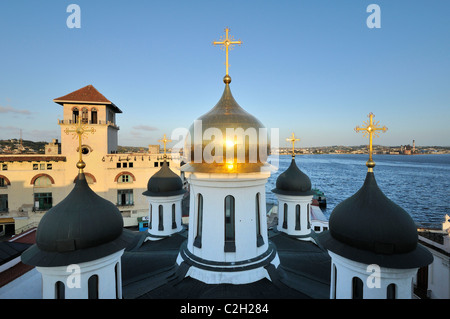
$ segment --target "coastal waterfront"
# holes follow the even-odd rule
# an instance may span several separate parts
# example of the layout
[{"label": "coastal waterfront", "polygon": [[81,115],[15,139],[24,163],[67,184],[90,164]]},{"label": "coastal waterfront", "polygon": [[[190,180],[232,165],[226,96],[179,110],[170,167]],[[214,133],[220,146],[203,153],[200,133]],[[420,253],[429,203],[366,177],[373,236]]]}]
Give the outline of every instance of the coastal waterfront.
[{"label": "coastal waterfront", "polygon": [[[439,155],[416,155],[412,156],[398,155],[373,155],[376,166],[374,170],[377,183],[386,196],[408,212],[419,227],[441,228],[444,216],[450,212],[450,154],[441,154]],[[296,155],[296,162],[299,168],[310,177],[313,188],[317,188],[324,192],[327,198],[327,208],[323,210],[325,216],[329,217],[332,211],[340,202],[353,195],[363,184],[367,170],[365,163],[368,157],[362,154],[321,154],[319,155]],[[277,177],[288,167],[292,157],[288,155],[280,155],[278,161],[279,169],[271,175],[266,186],[266,192],[267,202],[276,204],[276,198],[271,191],[275,186]],[[271,155],[270,160],[277,167],[277,157]]]}]

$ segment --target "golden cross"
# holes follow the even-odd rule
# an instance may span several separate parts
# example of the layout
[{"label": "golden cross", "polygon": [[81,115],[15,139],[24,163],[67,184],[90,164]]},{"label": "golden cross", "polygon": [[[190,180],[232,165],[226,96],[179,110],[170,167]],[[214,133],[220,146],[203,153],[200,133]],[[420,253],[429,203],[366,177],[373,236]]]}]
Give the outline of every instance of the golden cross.
[{"label": "golden cross", "polygon": [[229,29],[227,26],[225,29],[225,37],[221,36],[220,41],[214,41],[213,43],[214,47],[216,45],[220,45],[222,46],[222,50],[225,49],[226,53],[226,64],[225,62],[226,68],[226,76],[228,76],[229,64],[228,62],[229,50],[230,45],[232,49],[234,48],[234,44],[238,44],[241,45],[243,41],[237,40],[239,41],[235,41],[233,35],[230,39],[229,36]]},{"label": "golden cross", "polygon": [[368,118],[369,116],[369,121],[363,123],[366,125],[361,128],[358,126],[354,129],[357,133],[361,131],[363,131],[364,136],[368,136],[369,138],[369,159],[366,163],[369,172],[373,172],[373,168],[375,165],[375,163],[372,158],[373,149],[372,145],[373,141],[373,138],[374,134],[377,138],[378,136],[378,131],[382,131],[383,133],[387,131],[387,127],[383,126],[384,127],[379,127],[379,122],[374,123],[373,120],[374,115],[373,113],[369,113]]},{"label": "golden cross", "polygon": [[300,139],[299,138],[295,138],[295,134],[293,132],[291,138],[286,138],[286,141],[291,142],[292,142],[292,157],[295,157],[295,142],[300,141]]},{"label": "golden cross", "polygon": [[79,173],[82,173],[85,166],[86,166],[82,159],[82,141],[83,135],[87,134],[88,133],[94,134],[96,130],[94,129],[96,128],[90,127],[90,128],[85,125],[83,125],[81,121],[81,116],[80,118],[79,116],[77,125],[74,129],[70,130],[71,129],[67,128],[63,131],[68,135],[70,133],[75,133],[73,137],[75,137],[74,138],[78,136],[79,144],[78,153],[79,151],[79,160],[76,166],[79,168]]},{"label": "golden cross", "polygon": [[168,142],[172,142],[173,141],[166,138],[166,134],[164,134],[164,136],[162,140],[158,140],[158,142],[162,142],[164,145],[164,158],[166,158],[167,157],[166,152],[166,145]]}]

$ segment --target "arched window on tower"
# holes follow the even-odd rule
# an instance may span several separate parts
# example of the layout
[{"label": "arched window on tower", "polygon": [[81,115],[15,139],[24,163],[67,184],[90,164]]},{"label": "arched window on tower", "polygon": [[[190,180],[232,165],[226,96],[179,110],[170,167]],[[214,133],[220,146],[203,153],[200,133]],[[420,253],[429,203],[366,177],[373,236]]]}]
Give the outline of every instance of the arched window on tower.
[{"label": "arched window on tower", "polygon": [[196,236],[193,245],[198,248],[202,248],[201,242],[202,232],[203,212],[203,198],[202,194],[198,194],[197,213],[197,223]]},{"label": "arched window on tower", "polygon": [[74,107],[76,108],[73,108],[72,113],[72,121],[73,123],[77,123],[78,122],[79,112],[78,108]]},{"label": "arched window on tower", "polygon": [[224,207],[224,211],[225,233],[225,239],[224,252],[236,252],[235,239],[235,199],[232,195],[225,196]]},{"label": "arched window on tower", "polygon": [[258,247],[262,246],[264,243],[264,241],[261,232],[261,225],[260,206],[260,193],[257,193],[256,196],[256,201],[255,205],[256,209],[255,210],[256,226],[257,246]]},{"label": "arched window on tower", "polygon": [[88,280],[88,299],[97,299],[99,298],[98,293],[99,280],[98,275],[92,275]]},{"label": "arched window on tower", "polygon": [[288,206],[285,202],[284,206],[283,223],[282,227],[285,229],[287,229],[287,225],[288,211]]},{"label": "arched window on tower", "polygon": [[295,230],[301,230],[300,217],[301,208],[299,204],[297,204],[296,207],[295,218],[296,222],[295,226]]},{"label": "arched window on tower", "polygon": [[55,299],[65,299],[65,286],[63,282],[59,281],[58,280],[55,284]]},{"label": "arched window on tower", "polygon": [[158,230],[161,231],[165,230],[164,229],[163,220],[163,206],[161,205],[159,205],[158,210],[159,210],[158,214],[160,215],[158,217],[159,221]]},{"label": "arched window on tower", "polygon": [[364,285],[362,280],[361,279],[357,277],[353,277],[352,282],[352,299],[363,299],[363,289]]},{"label": "arched window on tower", "polygon": [[177,228],[176,217],[176,205],[174,204],[172,204],[172,229],[176,229]]},{"label": "arched window on tower", "polygon": [[97,124],[98,122],[97,112],[96,108],[92,108],[91,111],[91,124]]},{"label": "arched window on tower", "polygon": [[82,108],[82,118],[81,120],[83,124],[87,124],[88,122],[88,109],[86,108]]}]

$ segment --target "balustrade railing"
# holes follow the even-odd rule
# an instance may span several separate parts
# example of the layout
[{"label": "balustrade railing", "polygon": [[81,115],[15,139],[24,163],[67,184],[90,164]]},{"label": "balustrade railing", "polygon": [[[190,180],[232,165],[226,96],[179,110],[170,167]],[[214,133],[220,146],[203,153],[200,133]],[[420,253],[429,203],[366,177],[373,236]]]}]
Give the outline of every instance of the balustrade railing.
[{"label": "balustrade railing", "polygon": [[[86,124],[91,125],[95,124],[104,125],[108,125],[118,128],[120,127],[116,125],[116,124],[110,121],[106,121],[100,120],[96,121],[86,120],[82,120],[82,124]],[[67,119],[65,120],[58,120],[58,124],[72,125],[76,125],[77,124],[77,120]]]}]

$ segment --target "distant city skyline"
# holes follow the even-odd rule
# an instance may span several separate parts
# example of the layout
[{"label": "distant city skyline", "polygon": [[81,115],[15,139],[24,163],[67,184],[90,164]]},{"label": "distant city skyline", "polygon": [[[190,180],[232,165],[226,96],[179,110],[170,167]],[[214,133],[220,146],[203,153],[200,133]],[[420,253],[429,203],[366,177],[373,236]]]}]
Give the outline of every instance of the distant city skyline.
[{"label": "distant city skyline", "polygon": [[[266,127],[279,129],[280,147],[288,147],[286,139],[293,132],[301,139],[297,148],[339,145],[348,146],[367,144],[368,140],[353,129],[363,123],[372,111],[376,120],[389,129],[374,140],[375,144],[389,146],[406,145],[415,140],[416,146],[449,146],[450,124],[449,58],[450,46],[450,1],[359,1],[343,0],[331,2],[323,0],[295,1],[228,1],[225,6],[221,1],[177,1],[165,2],[143,1],[65,1],[37,3],[30,1],[3,0],[0,4],[0,38],[3,44],[0,54],[0,139],[20,138],[20,129],[25,140],[48,141],[60,138],[60,128],[56,121],[62,118],[62,107],[52,100],[91,84],[124,112],[116,117],[119,127],[119,145],[144,147],[157,143],[165,133],[169,138],[176,128],[187,128],[198,118],[210,110],[219,101],[224,86],[222,79],[225,74],[225,55],[213,42],[223,36],[225,27],[230,27],[230,34],[244,43],[230,52],[231,90],[236,101],[247,111],[259,119]],[[367,20],[372,14],[366,10],[371,3],[380,7],[380,28],[369,28]],[[79,27],[70,28],[71,4],[76,4],[80,9]]]}]

